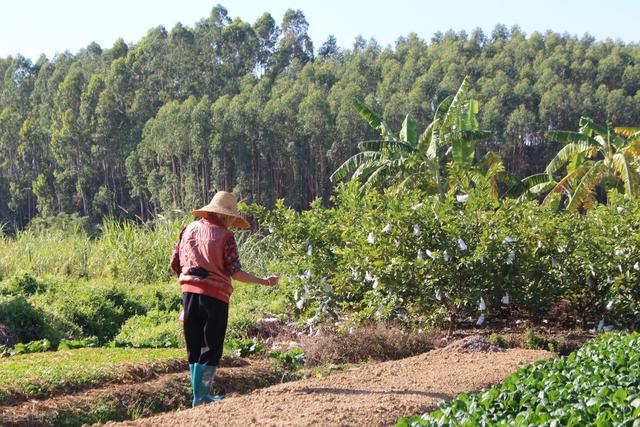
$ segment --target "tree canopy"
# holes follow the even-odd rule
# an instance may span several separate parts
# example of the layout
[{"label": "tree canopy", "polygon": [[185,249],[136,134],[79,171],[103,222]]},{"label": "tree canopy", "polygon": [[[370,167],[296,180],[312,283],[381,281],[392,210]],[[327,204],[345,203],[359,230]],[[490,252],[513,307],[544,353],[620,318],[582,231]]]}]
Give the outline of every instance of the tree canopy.
[{"label": "tree canopy", "polygon": [[279,198],[300,209],[318,196],[327,201],[333,187],[329,177],[345,160],[358,152],[357,142],[380,138],[351,106],[354,97],[370,107],[392,129],[400,129],[407,114],[420,124],[433,122],[438,104],[456,92],[466,75],[473,84],[470,96],[479,102],[478,119],[481,128],[492,132],[493,138],[475,144],[476,159],[493,150],[503,159],[505,170],[521,178],[543,171],[562,145],[546,137],[549,130],[573,129],[581,116],[589,116],[595,123],[635,124],[640,116],[640,46],[552,32],[525,34],[517,27],[497,26],[489,36],[480,30],[438,33],[428,42],[411,33],[398,39],[394,46],[382,47],[374,40],[355,39],[352,48],[341,48],[332,36],[315,51],[307,31],[309,25],[302,11],[289,9],[280,25],[266,12],[254,24],[231,18],[221,5],[192,27],[178,24],[170,30],[160,27],[152,28],[142,40],[129,46],[120,39],[109,49],[93,43],[75,54],[67,52],[32,62],[20,56],[0,58],[0,222],[22,227],[34,216],[73,212],[99,219],[106,214],[144,220],[157,213],[178,209],[187,210],[208,200],[217,189],[233,190],[244,200],[270,205]]}]

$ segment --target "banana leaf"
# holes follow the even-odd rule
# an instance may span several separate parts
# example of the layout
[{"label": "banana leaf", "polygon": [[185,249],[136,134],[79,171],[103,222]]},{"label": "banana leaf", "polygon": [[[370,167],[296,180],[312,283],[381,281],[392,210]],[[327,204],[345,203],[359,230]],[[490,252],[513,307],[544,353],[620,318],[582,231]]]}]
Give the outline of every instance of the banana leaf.
[{"label": "banana leaf", "polygon": [[400,141],[403,141],[408,143],[414,147],[417,145],[417,136],[416,125],[415,121],[411,118],[409,114],[407,114],[404,120],[399,136]]},{"label": "banana leaf", "polygon": [[350,173],[356,170],[360,165],[373,161],[378,160],[382,157],[382,153],[371,151],[364,151],[356,154],[344,162],[330,177],[330,182],[336,182],[346,176]]}]

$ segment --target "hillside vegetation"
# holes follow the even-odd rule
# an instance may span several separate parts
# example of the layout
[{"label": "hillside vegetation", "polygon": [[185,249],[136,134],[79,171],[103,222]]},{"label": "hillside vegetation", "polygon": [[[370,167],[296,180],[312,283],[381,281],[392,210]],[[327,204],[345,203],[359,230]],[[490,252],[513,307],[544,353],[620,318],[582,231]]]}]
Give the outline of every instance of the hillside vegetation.
[{"label": "hillside vegetation", "polygon": [[355,143],[376,136],[351,108],[353,97],[365,102],[396,130],[408,112],[419,123],[430,123],[439,102],[455,92],[467,74],[481,107],[479,119],[484,129],[493,131],[493,137],[477,145],[479,153],[493,149],[501,155],[506,169],[521,178],[540,171],[558,149],[557,143],[548,141],[545,132],[550,129],[573,129],[582,114],[600,123],[632,124],[640,113],[640,46],[614,41],[597,41],[589,36],[577,37],[553,32],[525,34],[517,27],[498,26],[488,35],[481,31],[437,33],[429,42],[411,34],[399,38],[394,46],[384,47],[371,40],[356,39],[350,48],[340,48],[333,36],[315,50],[307,33],[309,24],[301,11],[288,10],[279,26],[267,12],[252,24],[230,16],[223,6],[215,6],[209,15],[191,27],[180,24],[171,29],[153,27],[141,41],[128,46],[121,39],[107,49],[93,43],[75,54],[66,52],[53,58],[42,57],[34,63],[22,57],[0,58],[0,222],[22,227],[33,217],[77,213],[99,223],[104,214],[147,220],[151,214],[192,207],[208,200],[215,189],[233,190],[243,199],[270,206],[278,197],[301,209],[317,196],[327,201],[331,191],[330,174],[357,149]]}]

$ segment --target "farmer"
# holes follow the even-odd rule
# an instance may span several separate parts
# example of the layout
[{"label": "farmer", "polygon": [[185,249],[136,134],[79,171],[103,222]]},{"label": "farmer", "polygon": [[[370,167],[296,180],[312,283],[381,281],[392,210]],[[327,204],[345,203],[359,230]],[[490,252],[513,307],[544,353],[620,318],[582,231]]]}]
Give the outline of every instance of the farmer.
[{"label": "farmer", "polygon": [[223,352],[223,344],[227,327],[229,299],[233,291],[232,278],[239,281],[267,286],[273,286],[277,284],[279,277],[258,278],[246,272],[242,271],[234,235],[228,228],[233,227],[248,229],[250,224],[238,213],[236,197],[230,192],[218,191],[209,204],[199,209],[192,211],[193,215],[200,218],[187,226],[181,233],[179,242],[175,246],[171,262],[171,269],[178,278],[182,292],[184,333],[188,355],[193,395],[193,406],[218,400],[222,397],[210,395],[212,381]]}]

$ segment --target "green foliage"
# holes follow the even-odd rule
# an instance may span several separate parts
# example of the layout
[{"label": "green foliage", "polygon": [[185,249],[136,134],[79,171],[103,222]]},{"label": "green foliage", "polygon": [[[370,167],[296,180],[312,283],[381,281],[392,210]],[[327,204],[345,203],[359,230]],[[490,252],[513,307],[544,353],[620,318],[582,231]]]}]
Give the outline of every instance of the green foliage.
[{"label": "green foliage", "polygon": [[70,350],[89,347],[96,347],[99,345],[99,341],[97,337],[90,337],[85,339],[75,340],[61,340],[58,346],[58,351],[66,350]]},{"label": "green foliage", "polygon": [[[556,155],[547,166],[545,172],[549,177],[549,181],[555,184],[545,199],[546,204],[560,193],[567,197],[566,208],[575,212],[580,209],[589,210],[593,208],[596,201],[596,188],[603,187],[605,191],[615,189],[630,197],[640,196],[640,172],[637,166],[640,159],[640,146],[634,134],[621,129],[620,135],[608,125],[602,127],[589,118],[581,116],[579,132],[561,131],[549,132],[549,139],[567,143]],[[566,175],[556,183],[553,180],[553,175],[566,165]]]},{"label": "green foliage", "polygon": [[525,348],[532,349],[547,349],[548,345],[546,340],[545,340],[537,334],[535,332],[533,329],[527,329],[524,333],[522,339],[522,343]]},{"label": "green foliage", "polygon": [[[23,342],[47,338],[57,345],[61,339],[72,340],[97,339],[103,344],[108,342],[118,334],[123,324],[134,315],[142,315],[148,312],[176,312],[181,306],[179,291],[176,284],[139,285],[115,284],[109,281],[88,281],[62,280],[49,277],[34,279],[30,276],[22,276],[0,283],[0,288],[7,296],[3,298],[0,322],[4,324]],[[23,289],[29,289],[33,283],[37,283],[41,290],[31,295]],[[174,331],[174,335],[181,337],[179,331]]]},{"label": "green foliage", "polygon": [[25,344],[21,343],[16,344],[10,354],[13,355],[44,352],[52,350],[52,345],[50,341],[46,338],[44,339],[30,342]]},{"label": "green foliage", "polygon": [[125,221],[121,222],[111,219],[105,219],[102,226],[103,232],[94,246],[100,255],[106,258],[99,267],[110,270],[101,272],[108,276],[109,272],[112,277],[122,279],[130,282],[147,283],[152,283],[169,279],[168,259],[175,244],[178,239],[181,229],[187,222],[185,218],[176,218],[172,219],[160,219],[154,222],[148,222],[142,228],[134,223]]},{"label": "green foliage", "polygon": [[226,339],[225,345],[238,357],[246,357],[255,355],[262,352],[264,350],[264,346],[256,341],[255,339],[243,338],[241,339]]},{"label": "green foliage", "polygon": [[[535,320],[541,321],[554,304],[565,305],[566,324],[596,325],[601,322],[623,326],[637,326],[632,313],[638,313],[639,302],[636,290],[640,273],[639,236],[640,203],[636,200],[611,196],[610,202],[581,217],[530,202],[507,200],[499,204],[489,195],[490,189],[474,189],[463,198],[427,196],[418,191],[388,191],[383,194],[375,191],[362,195],[355,184],[340,187],[332,208],[324,208],[316,201],[309,210],[298,213],[280,203],[270,212],[262,211],[264,227],[272,231],[264,240],[278,258],[274,271],[284,272],[280,287],[287,301],[288,311],[312,326],[343,311],[355,314],[356,319],[395,319],[403,321],[440,323],[446,319],[453,327],[458,320],[494,315],[506,309],[528,314]],[[480,309],[482,299],[487,309]]]},{"label": "green foliage", "polygon": [[87,279],[96,278],[111,278],[132,283],[151,283],[169,280],[168,258],[178,238],[181,229],[187,222],[187,218],[161,219],[148,222],[143,226],[107,218],[103,221],[100,234],[93,238],[82,229],[74,228],[66,230],[58,229],[27,230],[18,232],[13,238],[0,237],[0,277],[28,274],[38,277],[47,274]]},{"label": "green foliage", "polygon": [[640,334],[605,334],[569,356],[526,366],[505,380],[502,384],[483,392],[472,394],[463,394],[451,401],[443,403],[439,409],[429,414],[399,420],[397,426],[446,426],[479,425],[514,426],[545,425],[632,425],[640,416],[640,388],[636,379],[640,373]]},{"label": "green foliage", "polygon": [[[466,75],[474,76],[474,97],[482,109],[470,104],[469,113],[477,111],[477,120],[495,135],[495,141],[477,143],[478,153],[497,148],[508,172],[520,177],[540,172],[557,151],[543,136],[548,129],[569,129],[584,114],[599,122],[630,123],[639,115],[640,70],[637,45],[550,32],[524,34],[520,28],[499,26],[490,34],[447,31],[425,41],[413,35],[400,37],[394,47],[385,50],[375,41],[356,40],[352,48],[338,49],[333,39],[314,57],[303,12],[291,10],[279,25],[267,12],[253,24],[231,18],[223,7],[217,6],[193,27],[152,28],[143,39],[129,45],[120,40],[104,50],[94,44],[74,54],[67,53],[33,62],[19,55],[0,59],[0,221],[20,230],[35,217],[45,222],[57,221],[57,214],[78,215],[96,225],[105,215],[145,222],[160,212],[166,214],[177,208],[186,211],[209,200],[215,188],[235,189],[250,201],[270,205],[278,198],[285,198],[289,204],[301,209],[316,197],[329,198],[331,173],[356,152],[354,141],[366,141],[380,134],[356,115],[350,100],[357,98],[376,112],[389,129],[401,129],[408,113],[417,124],[427,124],[450,109],[437,110],[438,103],[455,94]],[[473,157],[471,143],[449,145],[456,160],[467,166]],[[420,142],[420,135],[408,119],[400,140]],[[474,124],[466,114],[455,125]]]},{"label": "green foliage", "polygon": [[101,342],[106,343],[115,337],[126,320],[135,314],[141,312],[145,309],[128,296],[125,288],[114,284],[96,284],[88,283],[74,284],[64,281],[54,285],[56,289],[46,293],[35,295],[31,300],[34,305],[56,317],[79,327],[82,336],[97,336]]},{"label": "green foliage", "polygon": [[5,295],[22,295],[27,297],[36,293],[46,291],[46,285],[27,273],[25,273],[21,276],[14,276],[8,283],[4,284],[0,287],[0,294]]},{"label": "green foliage", "polygon": [[304,350],[301,348],[295,348],[285,352],[281,350],[275,350],[271,352],[269,356],[274,359],[278,361],[285,369],[294,371],[303,367],[305,363],[306,357]]},{"label": "green foliage", "polygon": [[[442,164],[447,161],[451,162],[447,170],[450,175],[465,175],[470,174],[475,154],[475,142],[490,139],[492,132],[479,130],[477,115],[479,110],[478,102],[468,96],[470,85],[466,76],[455,95],[445,98],[438,106],[433,120],[418,139],[415,122],[408,114],[405,118],[397,138],[390,131],[389,126],[366,105],[354,99],[353,104],[358,114],[368,122],[373,129],[379,131],[381,140],[360,142],[359,147],[363,151],[356,154],[344,162],[330,177],[331,182],[335,182],[351,174],[351,179],[361,181],[361,188],[366,190],[386,186],[394,186],[420,188],[431,193],[439,193],[442,197],[447,189],[445,172],[442,168]],[[462,190],[467,190],[472,186],[468,179]],[[475,178],[484,175],[476,173]]]},{"label": "green foliage", "polygon": [[90,385],[115,380],[124,376],[131,378],[131,366],[140,365],[154,372],[167,372],[167,367],[176,365],[184,360],[184,349],[143,349],[121,348],[84,348],[68,351],[27,354],[0,359],[0,403],[4,403],[7,398],[19,398],[48,397],[56,393],[84,388]]},{"label": "green foliage", "polygon": [[149,311],[143,315],[138,315],[128,318],[121,328],[118,334],[114,339],[114,344],[119,347],[150,348],[174,348],[183,347],[184,343],[182,329],[182,325],[178,320],[179,312],[162,312],[154,309]]},{"label": "green foliage", "polygon": [[505,338],[501,335],[496,333],[491,333],[487,338],[488,341],[492,344],[501,348],[506,348],[507,346],[507,342]]},{"label": "green foliage", "polygon": [[[25,342],[47,338],[56,346],[62,340],[72,347],[94,336],[102,346],[115,338],[116,345],[142,347],[182,346],[182,333],[177,314],[182,307],[179,285],[175,281],[152,284],[103,279],[61,279],[55,276],[33,276],[26,273],[0,282],[0,322],[7,327],[11,336],[10,344],[20,341]],[[247,329],[259,318],[282,312],[284,303],[278,289],[242,284],[234,284],[233,308],[229,319],[228,336],[232,338],[245,338]],[[258,273],[266,271],[267,248],[257,238],[241,234],[238,240],[243,264]],[[156,258],[147,254],[138,264],[141,271],[152,269]],[[140,229],[136,233],[160,234],[159,232]],[[171,250],[168,246],[163,256],[165,263]],[[91,243],[98,251],[101,244],[99,240]],[[154,238],[140,237],[140,241],[150,241]],[[56,243],[52,243],[49,251],[54,252]],[[135,259],[127,259],[129,263],[136,264]],[[113,240],[127,240],[114,236]],[[157,249],[159,263],[161,249]],[[64,240],[57,245],[66,245]]]},{"label": "green foliage", "polygon": [[22,296],[7,296],[5,297],[0,297],[0,324],[3,324],[23,342],[28,342],[47,337],[53,341],[57,342],[60,338],[60,332],[52,329],[44,312],[31,304]]}]

